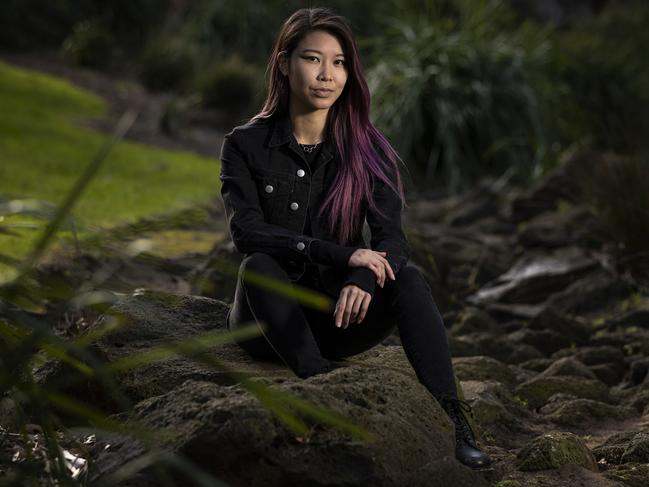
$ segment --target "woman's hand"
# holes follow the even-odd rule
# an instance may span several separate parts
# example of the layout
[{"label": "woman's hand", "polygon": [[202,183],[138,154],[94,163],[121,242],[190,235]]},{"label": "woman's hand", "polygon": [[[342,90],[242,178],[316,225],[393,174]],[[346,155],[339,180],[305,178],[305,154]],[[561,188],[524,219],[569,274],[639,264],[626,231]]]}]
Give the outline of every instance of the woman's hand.
[{"label": "woman's hand", "polygon": [[377,282],[382,288],[384,286],[386,275],[393,280],[395,280],[395,275],[389,263],[385,257],[387,253],[383,251],[374,251],[370,249],[358,248],[351,256],[348,263],[349,267],[367,267],[373,271],[377,278]]},{"label": "woman's hand", "polygon": [[370,294],[354,284],[349,284],[342,289],[335,307],[334,314],[335,322],[336,326],[345,329],[352,323],[356,321],[360,323],[364,318],[372,298]]}]

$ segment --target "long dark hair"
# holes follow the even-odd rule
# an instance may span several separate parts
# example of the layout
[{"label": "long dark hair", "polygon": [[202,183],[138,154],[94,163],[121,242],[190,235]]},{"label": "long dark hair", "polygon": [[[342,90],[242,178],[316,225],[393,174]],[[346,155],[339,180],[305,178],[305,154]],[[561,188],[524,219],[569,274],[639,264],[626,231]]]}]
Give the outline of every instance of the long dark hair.
[{"label": "long dark hair", "polygon": [[330,234],[336,236],[340,244],[345,244],[362,231],[361,211],[364,199],[372,209],[384,215],[376,205],[372,196],[374,177],[386,184],[400,196],[403,208],[405,201],[404,188],[398,165],[402,160],[387,140],[370,121],[370,94],[352,31],[347,19],[326,8],[303,8],[293,13],[284,23],[278,35],[266,69],[267,97],[260,111],[250,121],[271,117],[275,113],[288,114],[290,88],[288,80],[279,70],[279,60],[282,52],[289,57],[302,38],[313,30],[323,30],[336,37],[342,46],[348,70],[348,77],[344,88],[339,98],[329,110],[327,118],[327,125],[341,157],[342,165],[322,204],[319,215],[327,214],[327,222]]}]

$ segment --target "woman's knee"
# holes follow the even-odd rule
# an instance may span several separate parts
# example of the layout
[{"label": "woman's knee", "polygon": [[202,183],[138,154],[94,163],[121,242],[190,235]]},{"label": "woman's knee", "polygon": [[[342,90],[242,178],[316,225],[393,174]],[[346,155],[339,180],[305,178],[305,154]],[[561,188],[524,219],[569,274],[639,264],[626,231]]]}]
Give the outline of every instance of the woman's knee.
[{"label": "woman's knee", "polygon": [[430,287],[427,282],[421,269],[413,264],[405,264],[396,275],[395,284],[399,287],[403,287],[414,290],[419,286],[424,286],[422,287],[430,292]]},{"label": "woman's knee", "polygon": [[248,255],[241,261],[240,268],[240,273],[248,271],[252,271],[256,273],[269,274],[267,273],[275,274],[283,270],[278,261],[271,255],[261,252],[255,252]]}]

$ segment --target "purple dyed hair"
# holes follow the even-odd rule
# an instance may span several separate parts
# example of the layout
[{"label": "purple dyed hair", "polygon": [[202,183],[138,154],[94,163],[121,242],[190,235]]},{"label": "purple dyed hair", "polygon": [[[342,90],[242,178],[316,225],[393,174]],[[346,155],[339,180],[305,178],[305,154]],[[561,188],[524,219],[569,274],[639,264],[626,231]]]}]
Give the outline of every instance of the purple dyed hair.
[{"label": "purple dyed hair", "polygon": [[[331,235],[336,235],[339,243],[344,245],[362,231],[361,211],[364,200],[374,210],[385,216],[376,205],[372,196],[373,186],[373,176],[383,181],[400,196],[403,208],[405,204],[404,189],[397,162],[404,163],[391,145],[370,120],[370,93],[363,71],[355,39],[347,19],[326,8],[303,8],[293,13],[284,23],[278,35],[266,69],[267,96],[261,110],[250,121],[269,117],[276,113],[288,113],[290,89],[288,80],[279,69],[280,53],[284,51],[289,56],[303,37],[314,30],[323,30],[336,37],[342,46],[348,70],[348,77],[342,93],[329,110],[327,117],[327,125],[343,162],[339,171],[320,209],[319,215],[327,214],[327,223]],[[384,154],[384,159],[377,149]]]}]

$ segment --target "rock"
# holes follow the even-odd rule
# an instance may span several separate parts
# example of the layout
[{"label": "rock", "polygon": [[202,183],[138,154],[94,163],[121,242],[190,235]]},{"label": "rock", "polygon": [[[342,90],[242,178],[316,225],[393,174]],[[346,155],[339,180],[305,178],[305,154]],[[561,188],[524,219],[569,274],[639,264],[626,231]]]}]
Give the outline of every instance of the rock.
[{"label": "rock", "polygon": [[[476,472],[471,471],[453,458],[453,429],[451,421],[427,391],[413,383],[413,377],[394,371],[351,366],[301,381],[269,378],[261,380],[276,391],[295,396],[332,411],[368,431],[370,437],[366,442],[316,419],[300,416],[309,429],[307,435],[297,435],[240,385],[232,386],[189,380],[168,393],[142,401],[135,408],[131,420],[149,428],[173,431],[173,435],[157,444],[159,448],[191,458],[194,464],[233,486],[256,485],[336,486],[461,485],[490,485]],[[121,443],[115,443],[96,460],[90,481],[97,482],[121,465],[139,455],[142,450],[134,440],[123,439]],[[148,467],[138,484],[142,486],[156,485],[155,471]],[[183,475],[178,481],[187,482]]]},{"label": "rock", "polygon": [[607,439],[604,443],[594,448],[593,453],[597,460],[603,459],[610,464],[639,463],[649,463],[649,432],[628,431],[613,435]]},{"label": "rock", "polygon": [[521,399],[526,400],[529,408],[535,409],[544,405],[553,394],[560,392],[571,394],[577,397],[597,400],[605,402],[610,402],[609,391],[605,384],[597,380],[590,380],[582,377],[562,376],[548,376],[538,375],[532,379],[521,384],[517,387],[515,392]]},{"label": "rock", "polygon": [[538,304],[546,300],[548,295],[558,292],[594,268],[597,264],[594,260],[586,256],[584,252],[576,247],[560,248],[550,255],[540,255],[526,254],[522,257],[506,272],[494,280],[489,282],[476,293],[468,297],[466,301],[477,305],[495,302],[499,302],[523,304]]},{"label": "rock", "polygon": [[[445,293],[465,293],[468,288],[484,284],[503,272],[511,265],[512,254],[502,252],[503,247],[507,247],[509,243],[505,237],[482,235],[478,238],[474,233],[464,229],[458,229],[442,225],[418,225],[417,231],[408,232],[408,238],[411,244],[413,261],[420,262],[423,268],[430,272],[435,281],[439,281],[441,285],[439,290]],[[435,294],[436,300],[440,298]]]},{"label": "rock", "polygon": [[[600,167],[606,164],[621,159],[617,155],[610,153],[603,154],[592,151],[577,154],[563,161],[546,174],[523,193],[512,200],[506,212],[514,222],[518,223],[529,220],[542,213],[559,209],[561,203],[565,202],[572,203],[578,203],[583,194],[583,180],[592,173],[594,167]],[[549,2],[527,2],[536,6],[542,5],[546,6]],[[559,3],[555,1],[551,3]]]},{"label": "rock", "polygon": [[[97,407],[120,412],[119,417],[149,428],[164,428],[174,433],[156,444],[165,451],[184,455],[201,468],[236,485],[396,485],[428,485],[432,477],[442,485],[487,485],[481,477],[454,459],[453,424],[427,389],[420,383],[402,348],[378,346],[352,357],[330,373],[299,380],[282,362],[253,360],[235,344],[200,349],[221,366],[203,364],[200,360],[183,357],[169,358],[119,372],[116,380],[124,394],[124,402],[116,399],[114,390],[101,383],[94,384],[96,391],[83,381],[63,390]],[[126,357],[140,357],[157,345],[196,338],[208,332],[224,333],[223,325],[228,305],[206,297],[180,296],[157,292],[137,292],[118,302],[88,332],[92,335],[119,318],[119,327],[93,341],[94,354],[102,363],[113,364]],[[373,434],[374,442],[365,443],[327,425],[320,419],[309,419],[309,438],[296,438],[268,407],[278,407],[283,403],[261,403],[244,389],[241,381],[245,377],[305,401],[324,406],[368,428]],[[99,479],[148,451],[148,447],[134,439],[122,438],[100,455],[93,477]],[[40,383],[49,386],[70,384],[70,369],[57,364],[37,370]],[[161,485],[152,468],[148,468],[135,483],[139,486]],[[296,409],[301,420],[305,414]],[[457,394],[464,397],[460,386]]]},{"label": "rock", "polygon": [[593,426],[599,421],[604,421],[612,419],[623,420],[631,418],[637,415],[637,412],[632,408],[624,406],[614,406],[602,402],[589,399],[578,398],[551,404],[549,403],[539,409],[541,413],[546,415],[545,417],[557,424],[568,427],[584,428],[588,426]]},{"label": "rock", "polygon": [[572,357],[587,365],[589,369],[597,376],[597,378],[609,386],[613,386],[621,381],[628,367],[624,354],[620,348],[604,345],[600,346],[587,346],[576,348],[565,348],[555,352],[552,356],[553,358]]},{"label": "rock", "polygon": [[471,357],[454,357],[452,359],[455,372],[459,380],[466,381],[477,381],[494,380],[505,384],[512,387],[516,381],[515,373],[505,364],[491,357],[485,356],[473,356]]},{"label": "rock", "polygon": [[575,319],[569,318],[552,307],[547,306],[538,314],[531,319],[528,324],[528,328],[535,330],[550,330],[559,333],[577,345],[582,345],[590,337],[591,331],[589,326]]},{"label": "rock", "polygon": [[604,477],[613,481],[617,481],[626,487],[646,487],[649,476],[649,464],[638,464],[630,463],[612,467],[603,473]]},{"label": "rock", "polygon": [[564,357],[557,360],[544,370],[542,371],[540,375],[545,376],[571,376],[582,377],[593,380],[597,380],[596,375],[586,366],[583,363],[572,357]]},{"label": "rock", "polygon": [[618,327],[626,328],[631,327],[637,327],[649,330],[649,309],[643,308],[629,310],[609,321],[608,325],[613,328]]},{"label": "rock", "polygon": [[596,269],[573,282],[561,291],[554,294],[545,301],[546,306],[553,308],[560,312],[579,315],[604,310],[629,297],[632,292],[630,285],[620,279],[609,271],[601,269]]},{"label": "rock", "polygon": [[496,195],[482,191],[481,194],[468,195],[470,199],[465,199],[464,201],[460,201],[456,208],[451,210],[446,219],[446,223],[452,226],[462,226],[467,225],[488,217],[497,215],[499,208],[497,204]]},{"label": "rock", "polygon": [[622,380],[624,372],[620,369],[618,365],[614,363],[608,363],[604,364],[599,364],[587,367],[588,369],[594,373],[597,377],[597,378],[610,387],[616,385]]},{"label": "rock", "polygon": [[501,332],[501,330],[496,322],[484,311],[478,308],[470,306],[463,310],[459,317],[457,322],[452,325],[450,329],[451,333],[457,335],[461,335],[476,332],[485,332],[496,333]]},{"label": "rock", "polygon": [[541,358],[536,358],[527,360],[517,365],[521,368],[539,373],[543,371],[548,368],[555,360],[551,358],[543,357]]},{"label": "rock", "polygon": [[513,319],[521,318],[527,320],[534,318],[546,308],[545,304],[533,305],[526,304],[506,303],[492,302],[485,305],[485,310],[493,317],[500,320]]},{"label": "rock", "polygon": [[616,386],[611,389],[611,393],[615,396],[617,402],[634,408],[636,411],[641,412],[645,411],[645,414],[649,413],[649,382],[645,382],[637,386],[631,387],[626,389]]},{"label": "rock", "polygon": [[479,429],[480,437],[488,444],[495,444],[507,448],[519,448],[535,434],[522,420],[529,419],[530,414],[512,395],[503,384],[496,381],[470,381],[461,381],[461,386],[466,400],[470,403]]},{"label": "rock", "polygon": [[630,366],[628,382],[630,386],[640,385],[649,375],[649,357],[644,357],[633,361]]},{"label": "rock", "polygon": [[550,432],[537,437],[521,449],[516,458],[517,467],[523,471],[533,471],[557,468],[562,465],[571,464],[578,465],[593,471],[598,471],[596,460],[581,438],[569,432]]},{"label": "rock", "polygon": [[519,363],[534,358],[539,358],[543,355],[536,349],[533,346],[521,343],[514,343],[506,336],[494,336],[493,334],[482,332],[475,332],[467,335],[455,336],[452,335],[448,337],[451,352],[452,356],[458,357],[484,355],[492,357],[505,363],[512,364]]},{"label": "rock", "polygon": [[508,339],[514,342],[526,344],[532,346],[545,355],[549,355],[556,351],[565,347],[570,346],[570,340],[563,335],[551,330],[534,330],[526,328],[507,334]]},{"label": "rock", "polygon": [[[223,302],[209,298],[186,295],[178,295],[154,291],[138,291],[117,302],[98,320],[88,328],[83,336],[91,336],[105,329],[109,330],[93,341],[90,347],[95,359],[104,365],[128,357],[134,357],[153,347],[198,337],[210,332],[227,332],[224,322],[229,306]],[[33,373],[38,383],[84,398],[90,403],[112,412],[127,409],[129,405],[149,397],[167,392],[188,379],[207,380],[223,384],[232,384],[237,382],[230,374],[181,355],[128,369],[118,373],[112,386],[98,380],[90,381],[66,364],[56,361],[49,361]],[[222,346],[210,347],[210,352],[220,359],[231,359],[237,361],[241,368],[254,367],[253,361],[235,344],[228,343]]]},{"label": "rock", "polygon": [[565,247],[573,245],[577,245],[590,248],[599,249],[607,239],[606,234],[599,219],[594,214],[591,209],[581,205],[576,205],[560,211],[545,212],[525,222],[521,223],[519,227],[518,238],[520,244],[527,249],[540,247],[544,249]]},{"label": "rock", "polygon": [[624,353],[618,348],[609,346],[584,346],[576,349],[570,348],[565,348],[554,353],[551,357],[556,359],[568,356],[573,357],[586,365],[594,365],[610,363],[614,363],[622,369],[626,369],[626,365]]}]

